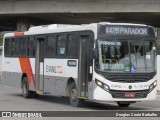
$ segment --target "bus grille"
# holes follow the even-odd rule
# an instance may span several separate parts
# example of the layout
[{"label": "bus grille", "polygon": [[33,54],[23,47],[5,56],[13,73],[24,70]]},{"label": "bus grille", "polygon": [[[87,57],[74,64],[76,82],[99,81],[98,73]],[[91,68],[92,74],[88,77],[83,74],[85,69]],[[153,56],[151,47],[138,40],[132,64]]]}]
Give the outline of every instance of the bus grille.
[{"label": "bus grille", "polygon": [[[148,90],[142,90],[142,91],[116,91],[116,90],[110,90],[110,92],[113,98],[127,98],[125,97],[125,93],[127,93],[127,92],[134,92],[135,93],[135,97],[134,98],[146,98],[148,94]],[[131,98],[128,98],[128,99],[131,99]],[[133,98],[132,99],[133,99]]]},{"label": "bus grille", "polygon": [[146,82],[150,80],[154,77],[155,74],[112,74],[108,75],[108,80],[112,81],[113,82],[123,82],[127,83],[142,82]]},{"label": "bus grille", "polygon": [[146,82],[152,79],[153,79],[153,78],[156,74],[156,72],[148,73],[109,73],[97,71],[96,72],[101,75],[108,80],[114,82],[130,83],[141,82]]}]

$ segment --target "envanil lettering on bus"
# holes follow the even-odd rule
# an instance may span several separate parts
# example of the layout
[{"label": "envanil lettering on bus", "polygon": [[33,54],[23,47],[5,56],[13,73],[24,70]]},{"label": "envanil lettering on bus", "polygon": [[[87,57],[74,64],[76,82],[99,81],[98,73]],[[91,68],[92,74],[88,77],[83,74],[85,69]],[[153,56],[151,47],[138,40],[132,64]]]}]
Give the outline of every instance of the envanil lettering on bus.
[{"label": "envanil lettering on bus", "polygon": [[109,34],[117,34],[132,35],[148,35],[148,31],[147,28],[136,28],[122,27],[106,27],[106,33]]},{"label": "envanil lettering on bus", "polygon": [[62,66],[52,66],[46,65],[46,72],[55,73],[62,73]]}]

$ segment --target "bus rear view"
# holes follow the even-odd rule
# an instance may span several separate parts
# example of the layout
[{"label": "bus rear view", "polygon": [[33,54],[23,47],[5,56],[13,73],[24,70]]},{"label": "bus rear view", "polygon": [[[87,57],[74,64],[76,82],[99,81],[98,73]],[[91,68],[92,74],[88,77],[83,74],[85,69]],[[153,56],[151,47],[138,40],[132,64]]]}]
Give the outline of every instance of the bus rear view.
[{"label": "bus rear view", "polygon": [[149,26],[132,25],[126,24],[128,25],[119,25],[113,24],[115,25],[100,25],[98,30],[98,34],[95,46],[94,54],[95,58],[94,76],[95,84],[95,89],[93,93],[93,99],[97,100],[101,100],[116,101],[120,107],[128,107],[132,103],[137,101],[152,100],[156,99],[156,88],[155,90],[157,84],[156,75],[155,61],[156,57],[156,39],[155,32],[153,28]]}]

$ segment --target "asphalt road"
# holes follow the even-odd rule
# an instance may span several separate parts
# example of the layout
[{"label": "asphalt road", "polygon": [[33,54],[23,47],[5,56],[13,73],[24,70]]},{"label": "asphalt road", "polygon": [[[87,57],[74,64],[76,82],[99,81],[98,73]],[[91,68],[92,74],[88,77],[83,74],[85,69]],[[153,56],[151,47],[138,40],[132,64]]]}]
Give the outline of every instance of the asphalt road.
[{"label": "asphalt road", "polygon": [[[0,80],[0,111],[98,111],[104,110],[102,111],[110,111],[119,110],[117,111],[125,110],[129,111],[130,110],[134,111],[137,110],[150,110],[148,111],[156,110],[160,111],[160,96],[157,96],[157,100],[153,101],[141,102],[133,104],[130,107],[126,108],[119,108],[116,103],[109,103],[111,102],[103,103],[95,103],[87,102],[85,106],[81,107],[72,107],[69,102],[69,99],[64,97],[58,97],[47,95],[42,95],[38,98],[34,99],[27,99],[23,98],[21,91],[21,89],[11,87],[3,85]],[[88,120],[92,119],[90,118],[86,119]],[[71,120],[73,119],[71,116]],[[129,119],[130,118],[126,119],[129,120]]]}]

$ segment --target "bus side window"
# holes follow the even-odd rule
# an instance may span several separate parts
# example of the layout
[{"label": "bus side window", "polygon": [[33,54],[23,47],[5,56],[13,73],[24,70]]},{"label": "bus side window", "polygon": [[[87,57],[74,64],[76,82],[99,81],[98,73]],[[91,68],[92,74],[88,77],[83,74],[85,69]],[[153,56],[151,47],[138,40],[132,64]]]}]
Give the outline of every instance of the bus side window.
[{"label": "bus side window", "polygon": [[13,56],[14,46],[14,39],[12,37],[11,42],[11,56]]},{"label": "bus side window", "polygon": [[19,53],[19,46],[20,42],[19,38],[14,38],[13,41],[12,45],[13,43],[13,56],[18,57]]},{"label": "bus side window", "polygon": [[5,41],[5,52],[4,50],[5,54],[4,52],[5,56],[9,56],[7,57],[11,56],[11,53],[12,49],[11,51],[12,47],[11,49],[12,43],[12,39],[10,39],[6,38]]},{"label": "bus side window", "polygon": [[19,50],[20,38],[15,38],[15,39],[14,43],[15,41],[14,48],[14,54],[13,52],[14,56],[18,57],[19,55]]},{"label": "bus side window", "polygon": [[20,38],[20,49],[19,53],[20,57],[27,57],[27,53],[28,43],[28,38],[24,37]]},{"label": "bus side window", "polygon": [[31,57],[35,57],[35,53],[36,45],[36,40],[35,42],[34,37],[30,37],[29,39],[28,52],[29,53],[28,56]]},{"label": "bus side window", "polygon": [[46,53],[46,57],[51,58],[53,58],[55,56],[56,46],[56,41],[55,36],[48,36],[47,39],[47,44]]},{"label": "bus side window", "polygon": [[57,38],[57,55],[65,55],[66,53],[66,44],[67,38],[66,40],[66,35],[58,35]]},{"label": "bus side window", "polygon": [[78,48],[77,44],[78,46],[76,39],[75,41],[74,36],[69,34],[67,37],[67,41],[68,39],[67,44],[67,56],[76,58],[77,56],[77,46]]}]

